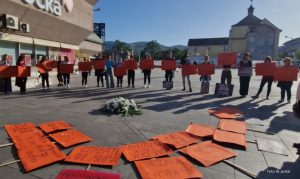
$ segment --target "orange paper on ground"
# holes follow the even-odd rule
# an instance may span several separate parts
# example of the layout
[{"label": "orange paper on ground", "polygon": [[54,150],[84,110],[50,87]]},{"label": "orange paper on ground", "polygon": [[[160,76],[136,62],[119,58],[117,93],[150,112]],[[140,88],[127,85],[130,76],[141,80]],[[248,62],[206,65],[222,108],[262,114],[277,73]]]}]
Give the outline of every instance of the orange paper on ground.
[{"label": "orange paper on ground", "polygon": [[15,146],[18,150],[26,148],[30,148],[36,146],[47,144],[51,144],[52,142],[50,141],[48,137],[44,136],[39,136],[32,133],[25,133],[24,135],[20,136],[16,136],[13,138],[13,142]]},{"label": "orange paper on ground", "polygon": [[104,70],[105,68],[104,69],[105,64],[105,60],[95,60],[94,62],[93,60],[93,65],[95,70]]},{"label": "orange paper on ground", "polygon": [[191,163],[186,159],[185,158],[180,156],[181,157],[176,157],[164,158],[154,159],[139,161],[135,161],[135,164],[142,178],[147,179],[174,179],[195,178],[202,178],[203,176],[201,172]]},{"label": "orange paper on ground", "polygon": [[125,76],[127,73],[126,68],[124,67],[114,67],[114,76],[119,77]]},{"label": "orange paper on ground", "polygon": [[216,141],[226,143],[234,144],[245,147],[245,148],[247,147],[246,138],[245,140],[245,135],[237,133],[225,131],[219,130],[215,130],[215,132],[213,138]]},{"label": "orange paper on ground", "polygon": [[81,71],[91,71],[92,69],[92,62],[79,62],[78,65],[78,70]]},{"label": "orange paper on ground", "polygon": [[66,148],[74,145],[86,142],[88,142],[92,140],[93,139],[76,130],[72,129],[69,130],[52,134],[48,135],[52,138],[57,142],[62,145],[62,146]]},{"label": "orange paper on ground", "polygon": [[63,121],[53,121],[55,122],[50,122],[44,123],[38,126],[46,133],[49,133],[58,131],[62,130],[71,129],[72,127],[71,125]]},{"label": "orange paper on ground", "polygon": [[24,67],[18,66],[18,73],[17,77],[30,77],[31,75],[31,67]]},{"label": "orange paper on ground", "polygon": [[278,67],[280,68],[276,68],[274,79],[276,81],[297,81],[298,77],[298,69],[295,67]]},{"label": "orange paper on ground", "polygon": [[232,107],[219,107],[221,108],[212,109],[208,110],[209,113],[219,118],[220,119],[235,119],[240,118],[243,113],[237,109]]},{"label": "orange paper on ground", "polygon": [[156,136],[151,139],[156,139],[163,143],[167,144],[172,145],[176,148],[181,148],[198,142],[201,139],[198,137],[192,136],[189,134],[185,132],[180,131],[178,132],[177,132],[166,134]]},{"label": "orange paper on ground", "polygon": [[180,150],[183,153],[193,158],[198,161],[206,167],[208,167],[221,161],[237,156],[237,155],[235,152],[223,147],[213,143],[209,141],[187,147]]},{"label": "orange paper on ground", "polygon": [[276,69],[276,64],[274,63],[257,63],[256,62],[255,67],[256,76],[274,76]]},{"label": "orange paper on ground", "polygon": [[215,74],[215,65],[213,64],[199,64],[198,67],[198,75],[211,75]]},{"label": "orange paper on ground", "polygon": [[150,141],[142,142],[130,144],[123,146],[122,147],[123,153],[127,160],[129,161],[133,161],[146,159],[158,157],[162,156],[166,156],[172,154],[173,152],[168,146],[156,140],[152,140]]},{"label": "orange paper on ground", "polygon": [[81,147],[76,147],[68,156],[65,160],[65,161],[74,163],[87,164],[97,165],[112,166],[118,165],[118,163],[122,153],[120,149],[119,148],[111,147],[105,147],[87,146],[83,146]]},{"label": "orange paper on ground", "polygon": [[218,56],[218,65],[236,65],[237,61],[237,57],[236,55],[238,54],[234,53],[219,53]]},{"label": "orange paper on ground", "polygon": [[177,66],[176,65],[176,61],[174,60],[163,60],[161,63],[161,69],[164,70],[176,70]]},{"label": "orange paper on ground", "polygon": [[212,127],[207,125],[199,124],[190,124],[185,131],[186,132],[196,136],[203,137],[212,137],[214,133],[215,128]]},{"label": "orange paper on ground", "polygon": [[222,119],[219,123],[218,128],[225,131],[229,131],[238,133],[242,134],[246,134],[247,129],[246,122],[242,121],[230,120],[226,120]]},{"label": "orange paper on ground", "polygon": [[193,75],[197,74],[197,65],[183,65],[182,68],[182,74],[185,75]]},{"label": "orange paper on ground", "polygon": [[142,60],[140,63],[140,69],[145,70],[150,70],[154,68],[154,61],[152,60]]},{"label": "orange paper on ground", "polygon": [[64,74],[70,74],[74,72],[74,64],[60,64],[60,66],[59,73]]},{"label": "orange paper on ground", "polygon": [[127,71],[128,70],[133,70],[137,69],[137,62],[134,60],[126,60],[128,61],[124,61],[124,65]]},{"label": "orange paper on ground", "polygon": [[17,77],[18,73],[18,67],[16,66],[0,66],[0,78],[6,78],[13,77]]},{"label": "orange paper on ground", "polygon": [[32,123],[22,123],[24,124],[10,125],[5,125],[4,127],[9,136],[13,139],[15,137],[22,136],[22,135],[30,133],[37,136],[42,136],[44,135],[41,130],[40,130]]},{"label": "orange paper on ground", "polygon": [[65,154],[58,149],[55,145],[50,142],[50,145],[49,143],[45,144],[41,144],[36,146],[29,147],[18,150],[18,155],[25,170],[25,172],[28,172],[46,165],[62,160],[66,158]]}]

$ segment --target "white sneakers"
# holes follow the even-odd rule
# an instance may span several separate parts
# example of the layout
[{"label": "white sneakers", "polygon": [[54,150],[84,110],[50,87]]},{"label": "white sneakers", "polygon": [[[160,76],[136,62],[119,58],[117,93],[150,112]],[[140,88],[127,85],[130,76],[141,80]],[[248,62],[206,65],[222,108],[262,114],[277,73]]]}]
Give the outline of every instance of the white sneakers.
[{"label": "white sneakers", "polygon": [[145,83],[144,88],[150,88],[150,85],[146,85]]}]

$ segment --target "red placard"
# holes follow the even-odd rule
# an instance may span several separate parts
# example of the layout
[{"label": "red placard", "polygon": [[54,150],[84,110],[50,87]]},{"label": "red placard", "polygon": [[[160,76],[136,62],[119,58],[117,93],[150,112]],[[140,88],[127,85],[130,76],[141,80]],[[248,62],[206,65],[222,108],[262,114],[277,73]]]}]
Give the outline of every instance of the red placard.
[{"label": "red placard", "polygon": [[94,69],[97,70],[104,70],[105,69],[104,65],[105,67],[105,60],[97,60],[93,62]]},{"label": "red placard", "polygon": [[211,75],[215,74],[215,65],[213,64],[201,64],[199,65],[198,66],[198,75]]},{"label": "red placard", "polygon": [[182,68],[182,74],[185,75],[193,75],[197,74],[197,65],[183,65]]},{"label": "red placard", "polygon": [[30,77],[31,75],[31,67],[24,67],[18,66],[18,73],[17,77],[22,77],[20,78],[25,77]]},{"label": "red placard", "polygon": [[92,69],[92,62],[80,62],[78,63],[79,71],[91,71]]},{"label": "red placard", "polygon": [[46,133],[50,133],[63,130],[70,129],[73,127],[69,124],[63,121],[54,121],[52,122],[47,122],[39,125],[40,128]]},{"label": "red placard", "polygon": [[256,62],[255,67],[256,76],[274,76],[276,69],[276,64],[274,63],[257,63]]},{"label": "red placard", "polygon": [[125,76],[127,73],[126,68],[124,67],[114,67],[114,76],[119,77]]},{"label": "red placard", "polygon": [[66,74],[68,74],[73,73],[74,69],[74,64],[60,64],[60,68],[59,73]]},{"label": "red placard", "polygon": [[57,142],[63,146],[63,147],[67,148],[74,145],[82,143],[91,141],[93,139],[74,129],[69,129],[71,130],[68,130],[52,134],[48,135],[52,138]]},{"label": "red placard", "polygon": [[165,60],[163,61],[162,62],[161,69],[164,70],[176,70],[177,66],[176,65],[176,61],[174,60]]},{"label": "red placard", "polygon": [[15,77],[18,75],[18,67],[16,66],[0,66],[0,78],[4,78]]},{"label": "red placard", "polygon": [[276,68],[274,79],[276,81],[297,81],[298,73],[298,69],[295,67],[278,67],[280,68]]},{"label": "red placard", "polygon": [[228,53],[222,53],[218,54],[218,65],[236,65],[237,61],[237,54],[232,52]]},{"label": "red placard", "polygon": [[140,63],[140,69],[145,70],[149,70],[154,69],[154,61],[152,60],[142,60]]},{"label": "red placard", "polygon": [[51,68],[57,68],[57,61],[51,60],[50,61],[46,61],[43,63],[46,67]]},{"label": "red placard", "polygon": [[121,175],[120,174],[110,173],[94,171],[81,170],[71,169],[63,169],[56,177],[55,179],[120,179],[121,177]]},{"label": "red placard", "polygon": [[126,60],[128,61],[124,61],[124,65],[127,70],[133,70],[137,69],[137,62],[133,60]]},{"label": "red placard", "polygon": [[44,73],[48,72],[52,70],[52,68],[48,66],[46,66],[46,63],[42,63],[44,64],[38,64],[36,65],[36,69],[37,69],[39,73]]}]

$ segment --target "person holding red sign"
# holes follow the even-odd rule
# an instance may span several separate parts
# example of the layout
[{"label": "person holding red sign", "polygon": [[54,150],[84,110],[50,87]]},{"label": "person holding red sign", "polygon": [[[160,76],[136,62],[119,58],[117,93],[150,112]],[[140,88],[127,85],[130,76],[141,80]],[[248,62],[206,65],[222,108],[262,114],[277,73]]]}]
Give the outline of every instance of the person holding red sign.
[{"label": "person holding red sign", "polygon": [[[143,69],[144,77],[144,88],[150,88],[151,78],[151,69]],[[151,55],[150,54],[149,52],[147,55],[146,53],[146,58],[142,60],[144,61],[145,60],[151,61],[152,59]],[[147,80],[148,78],[148,85],[146,85]]]},{"label": "person holding red sign", "polygon": [[[50,88],[49,83],[49,70],[48,72],[47,67],[44,73],[40,73],[42,78],[42,85],[43,89],[47,88],[45,86],[45,81],[48,89]],[[46,56],[44,56],[41,60],[39,64],[44,66],[44,62],[46,62],[48,60]]]},{"label": "person holding red sign", "polygon": [[[19,87],[20,87],[20,94],[24,94],[26,93],[26,89],[27,77],[16,77],[16,80],[15,85]],[[25,67],[25,56],[22,54],[21,54],[18,59],[16,63],[16,65],[21,67]]]},{"label": "person holding red sign", "polygon": [[[281,98],[278,102],[280,103],[284,101],[285,96],[285,92],[287,95],[287,100],[289,104],[291,101],[291,88],[293,84],[293,81],[278,81],[278,82],[277,86],[281,88]],[[283,61],[284,63],[283,69],[284,68],[290,68],[292,65],[292,59],[289,57],[285,57]]]},{"label": "person holding red sign", "polygon": [[[174,76],[174,74],[173,70],[165,70],[165,76],[166,82],[174,82],[172,80]],[[176,60],[172,58],[172,53],[170,50],[167,54],[167,56],[166,60]]]},{"label": "person holding red sign", "polygon": [[[5,94],[10,94],[12,92],[11,79],[10,77],[5,77],[7,78],[0,78],[0,87],[1,91]],[[8,56],[9,55],[5,54],[2,56],[2,60],[0,62],[0,66],[9,66],[11,65],[9,59],[8,61]]]},{"label": "person holding red sign", "polygon": [[[201,89],[200,94],[208,94],[209,90],[210,82],[211,78],[210,75],[201,75],[200,79],[201,85]],[[204,57],[204,62],[201,64],[210,64],[209,56],[207,55],[205,56]]]},{"label": "person holding red sign", "polygon": [[[182,73],[183,84],[183,88],[182,91],[186,90],[185,79],[187,78],[188,83],[189,87],[189,91],[192,92],[191,82],[190,79],[190,75],[185,75]],[[180,63],[182,66],[185,65],[190,64],[190,60],[188,59],[188,55],[184,55],[181,60]]]},{"label": "person holding red sign", "polygon": [[[99,87],[99,83],[101,79],[101,84],[103,88],[104,86],[104,78],[103,78],[105,75],[105,70],[103,69],[95,69],[95,75],[97,78],[97,87]],[[104,60],[102,56],[102,52],[101,54],[100,52],[98,58],[96,58],[96,61],[100,60]]]},{"label": "person holding red sign", "polygon": [[56,86],[63,86],[63,77],[61,72],[60,74],[60,66],[62,62],[61,56],[58,57],[57,66],[57,77],[59,84]]},{"label": "person holding red sign", "polygon": [[248,94],[249,89],[249,85],[252,74],[252,61],[250,59],[250,53],[246,52],[243,56],[243,60],[239,63],[238,75],[240,76],[240,92],[241,98],[245,98]]},{"label": "person holding red sign", "polygon": [[[66,88],[70,88],[70,73],[63,73],[65,74],[61,74],[63,75],[63,79],[64,87]],[[64,62],[63,60],[62,64],[68,64],[69,60],[70,59],[66,56],[64,56]]]},{"label": "person holding red sign", "polygon": [[[87,80],[89,75],[89,71],[82,71],[82,86],[86,88],[87,86]],[[85,56],[83,59],[83,62],[88,62],[87,58]]]},{"label": "person holding red sign", "polygon": [[[123,76],[116,75],[117,79],[117,87],[121,87],[122,89],[123,80]],[[125,68],[125,66],[123,62],[123,59],[121,58],[120,57],[120,61],[115,64],[115,67],[118,68]]]},{"label": "person holding red sign", "polygon": [[[273,83],[274,77],[272,76],[263,76],[261,82],[259,89],[256,95],[251,97],[254,98],[258,98],[264,87],[266,83],[268,83],[267,90],[267,94],[266,99],[269,99],[270,91],[271,93],[271,88]],[[264,63],[268,64],[272,63],[272,58],[269,56],[267,56],[264,61]]]},{"label": "person holding red sign", "polygon": [[[132,88],[135,88],[135,84],[134,86],[135,80],[135,71],[133,68],[132,70],[128,70],[127,72],[128,76],[128,87],[127,88],[131,87],[130,86],[131,84]],[[127,60],[131,60],[134,61],[134,60],[133,56],[129,56],[131,57]]]}]

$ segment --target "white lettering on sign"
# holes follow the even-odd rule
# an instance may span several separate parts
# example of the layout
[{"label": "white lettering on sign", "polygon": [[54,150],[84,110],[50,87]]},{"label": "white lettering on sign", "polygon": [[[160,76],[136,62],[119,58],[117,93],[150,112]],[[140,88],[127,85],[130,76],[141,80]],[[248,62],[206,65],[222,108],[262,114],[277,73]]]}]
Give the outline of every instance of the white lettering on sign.
[{"label": "white lettering on sign", "polygon": [[62,6],[60,2],[60,0],[22,0],[26,3],[29,4],[33,4],[38,8],[45,11],[53,14],[57,16],[61,16],[62,14]]}]

